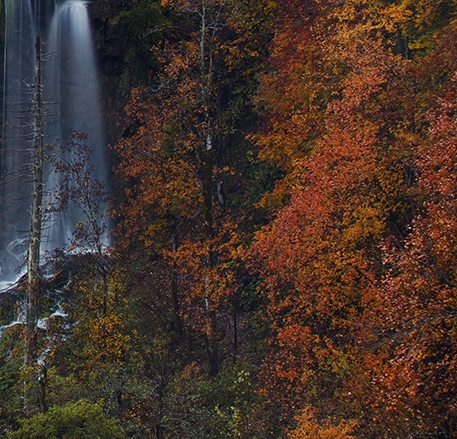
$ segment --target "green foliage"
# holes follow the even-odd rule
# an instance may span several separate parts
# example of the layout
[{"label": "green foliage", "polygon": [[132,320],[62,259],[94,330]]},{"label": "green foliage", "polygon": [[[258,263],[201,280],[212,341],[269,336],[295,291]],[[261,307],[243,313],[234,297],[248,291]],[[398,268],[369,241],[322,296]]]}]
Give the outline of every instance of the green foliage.
[{"label": "green foliage", "polygon": [[7,439],[121,439],[126,437],[117,420],[109,417],[103,411],[101,405],[89,403],[83,399],[75,403],[68,403],[63,406],[57,406],[50,408],[47,413],[41,413],[26,419],[20,420],[20,428],[16,431],[7,433]]},{"label": "green foliage", "polygon": [[174,384],[170,387],[170,391],[173,395],[167,412],[162,421],[163,428],[170,433],[170,438],[176,439],[186,437],[194,439],[233,439],[237,438],[250,439],[254,438],[257,426],[251,422],[254,415],[260,404],[260,399],[256,392],[255,376],[258,371],[247,362],[241,361],[236,364],[224,365],[217,377],[211,377],[206,374],[195,364],[191,364],[182,371],[175,379]]},{"label": "green foliage", "polygon": [[164,31],[168,28],[167,20],[163,13],[160,0],[128,0],[122,1],[100,0],[90,5],[93,11],[95,29],[99,34],[98,38],[102,41],[103,51],[109,73],[114,79],[118,74],[121,78],[121,89],[116,92],[128,95],[132,86],[148,83],[157,67],[156,55],[150,48],[163,38]]},{"label": "green foliage", "polygon": [[20,375],[20,371],[23,361],[22,345],[20,342],[23,326],[18,324],[4,330],[0,340],[0,350],[1,354],[0,365],[0,407],[7,410],[14,410],[21,406],[21,398],[16,386],[19,381]]},{"label": "green foliage", "polygon": [[168,25],[167,21],[163,14],[160,1],[154,0],[141,0],[133,3],[130,9],[122,11],[118,16],[119,22],[123,24],[126,28],[129,41],[129,46],[126,53],[125,62],[129,67],[131,76],[135,83],[140,82],[147,83],[151,75],[151,71],[157,70],[157,62],[154,54],[150,48],[159,41]]}]

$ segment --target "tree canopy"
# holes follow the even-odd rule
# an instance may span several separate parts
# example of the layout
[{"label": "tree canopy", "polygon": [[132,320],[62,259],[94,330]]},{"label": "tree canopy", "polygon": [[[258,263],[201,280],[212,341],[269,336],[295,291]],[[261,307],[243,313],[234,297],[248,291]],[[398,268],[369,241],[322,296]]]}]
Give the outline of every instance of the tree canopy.
[{"label": "tree canopy", "polygon": [[[115,57],[126,104],[116,108],[119,134],[112,143],[113,247],[110,252],[55,257],[53,274],[44,279],[40,318],[48,321],[37,336],[37,358],[47,357],[39,372],[21,364],[24,335],[16,318],[21,294],[0,297],[2,332],[0,344],[0,430],[9,438],[127,437],[169,439],[179,438],[400,439],[421,437],[454,438],[457,434],[456,316],[457,222],[457,26],[455,1],[395,0],[300,1],[296,0],[100,1],[92,5],[94,28],[106,63],[114,41],[124,48]],[[48,412],[41,413],[39,391],[45,389]],[[57,296],[61,312],[45,311]],[[88,228],[83,238],[95,243],[99,237]],[[34,382],[41,372],[41,388]]]}]

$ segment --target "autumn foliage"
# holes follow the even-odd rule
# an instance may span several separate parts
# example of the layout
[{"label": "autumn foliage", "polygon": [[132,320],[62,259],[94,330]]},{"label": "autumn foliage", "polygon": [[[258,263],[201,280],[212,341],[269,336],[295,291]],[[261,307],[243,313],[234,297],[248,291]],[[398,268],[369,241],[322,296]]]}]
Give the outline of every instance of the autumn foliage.
[{"label": "autumn foliage", "polygon": [[[115,176],[113,250],[105,264],[83,263],[65,287],[65,307],[70,324],[55,320],[53,344],[49,349],[49,406],[63,408],[80,399],[117,419],[128,437],[215,439],[223,438],[356,439],[456,438],[457,434],[457,58],[455,1],[399,0],[359,0],[337,1],[260,0],[140,1],[115,6],[111,1],[98,2],[103,14],[118,14],[104,23],[126,33],[137,15],[144,28],[129,30],[149,43],[150,60],[129,90],[128,101],[119,114],[119,133],[112,146]],[[9,396],[28,380],[11,359],[19,336],[12,325],[4,334],[0,385]],[[20,415],[19,403],[0,401],[5,431],[21,431],[30,425]],[[151,25],[149,14],[160,15],[160,26]]]},{"label": "autumn foliage", "polygon": [[423,200],[404,240],[400,242],[389,239],[384,243],[386,272],[379,286],[378,295],[385,304],[382,310],[383,324],[390,333],[391,358],[380,370],[376,380],[377,384],[385,393],[395,417],[402,411],[405,423],[419,430],[428,430],[437,435],[448,435],[455,430],[454,402],[455,385],[455,315],[455,263],[452,255],[455,250],[455,152],[456,128],[454,115],[455,109],[455,86],[453,81],[443,97],[437,98],[437,107],[429,111],[430,129],[430,144],[419,149],[415,164],[419,175],[418,185],[423,195]]},{"label": "autumn foliage", "polygon": [[[326,5],[317,16],[309,13],[314,23],[300,31],[302,50],[284,50],[284,45],[296,38],[295,19],[289,18],[286,5],[283,19],[276,39],[271,63],[280,62],[284,69],[264,76],[262,100],[267,102],[268,131],[255,135],[263,159],[272,160],[286,171],[286,176],[263,201],[270,205],[275,196],[287,202],[276,210],[272,221],[256,233],[251,264],[263,280],[261,290],[266,300],[265,314],[273,330],[268,341],[271,354],[264,365],[265,393],[274,404],[281,400],[278,418],[289,425],[298,407],[313,407],[322,421],[328,415],[348,422],[361,420],[365,427],[354,426],[356,437],[392,437],[427,434],[452,437],[453,425],[453,371],[452,262],[452,213],[454,148],[452,107],[453,88],[443,84],[447,96],[443,100],[435,89],[434,107],[426,114],[429,87],[422,97],[410,94],[425,73],[421,64],[435,53],[413,61],[404,53],[397,53],[400,35],[391,32],[402,27],[393,7],[374,11],[366,1],[358,7]],[[279,91],[278,78],[284,79],[289,88]],[[305,71],[314,58],[320,67]],[[310,106],[311,98],[318,99],[319,107]],[[308,62],[298,61],[303,54]]]}]

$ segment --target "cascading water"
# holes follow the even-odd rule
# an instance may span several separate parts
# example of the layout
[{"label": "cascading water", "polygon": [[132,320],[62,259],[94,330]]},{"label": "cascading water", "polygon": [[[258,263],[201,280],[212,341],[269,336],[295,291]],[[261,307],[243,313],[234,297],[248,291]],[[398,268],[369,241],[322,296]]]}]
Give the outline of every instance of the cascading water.
[{"label": "cascading water", "polygon": [[[57,136],[63,143],[70,130],[79,130],[88,134],[87,145],[92,151],[92,162],[98,165],[94,177],[101,181],[106,181],[105,155],[101,113],[96,64],[91,35],[90,25],[86,2],[78,0],[69,0],[56,8],[47,33],[48,65],[44,75],[44,80],[49,94],[47,99],[55,103],[50,115],[51,120],[46,130],[51,144]],[[70,205],[65,211],[55,213],[49,220],[49,227],[44,230],[46,239],[44,243],[44,249],[49,250],[66,246],[75,229],[77,222],[84,219],[79,207]],[[58,185],[59,175],[50,173],[47,186],[49,194]],[[71,157],[64,157],[65,162],[71,161]]]},{"label": "cascading water", "polygon": [[[87,7],[87,2],[80,0],[5,0],[6,20],[4,111],[4,128],[1,160],[0,191],[1,202],[0,217],[0,282],[14,282],[18,277],[20,268],[26,257],[28,233],[30,226],[32,141],[33,137],[33,115],[31,111],[32,89],[36,54],[34,48],[36,36],[41,34],[43,55],[42,59],[43,73],[42,81],[44,106],[45,142],[52,145],[58,141],[65,142],[66,135],[73,129],[87,134],[86,144],[92,152],[92,162],[96,168],[93,177],[105,183],[107,177],[106,154],[95,58]],[[43,251],[66,247],[78,221],[83,220],[80,207],[70,203],[64,211],[56,212],[46,219],[43,229],[41,247]],[[48,201],[52,199],[62,177],[48,165],[44,173],[45,186],[44,191]],[[60,157],[60,161],[71,161],[71,150],[68,156]]]},{"label": "cascading water", "polygon": [[4,127],[1,162],[0,187],[1,202],[0,223],[0,280],[10,280],[14,275],[14,271],[19,266],[26,247],[26,232],[29,228],[29,199],[31,188],[30,174],[32,129],[32,116],[27,109],[30,105],[31,93],[28,85],[33,83],[35,53],[33,41],[36,32],[30,0],[8,0],[5,4],[6,26],[4,102]]}]

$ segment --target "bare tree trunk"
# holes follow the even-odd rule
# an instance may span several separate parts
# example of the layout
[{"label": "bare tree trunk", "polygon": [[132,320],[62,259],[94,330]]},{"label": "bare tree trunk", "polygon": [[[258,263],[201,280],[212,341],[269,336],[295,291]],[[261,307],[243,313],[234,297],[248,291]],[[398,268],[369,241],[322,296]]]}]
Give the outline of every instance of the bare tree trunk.
[{"label": "bare tree trunk", "polygon": [[[208,243],[207,267],[211,269],[214,265],[214,256],[211,242],[214,237],[215,229],[213,196],[214,150],[213,117],[210,109],[212,105],[212,91],[214,75],[213,68],[215,42],[219,19],[219,10],[214,17],[207,16],[207,6],[204,0],[201,4],[200,16],[201,20],[199,49],[202,99],[204,114],[205,145],[201,155],[202,159],[200,171],[203,197],[203,212],[205,232],[205,238]],[[208,358],[210,375],[215,376],[219,370],[218,338],[217,333],[217,319],[216,310],[211,307],[211,295],[207,293],[205,298],[206,322],[206,349]],[[213,23],[208,26],[208,20]]]},{"label": "bare tree trunk", "polygon": [[236,364],[238,356],[238,325],[237,306],[237,302],[236,297],[233,301],[233,363]]},{"label": "bare tree trunk", "polygon": [[[40,288],[41,290],[40,257],[40,249],[42,225],[43,179],[44,155],[43,124],[42,79],[41,48],[41,39],[38,33],[36,40],[35,78],[32,88],[33,95],[32,99],[33,105],[32,109],[34,120],[32,146],[32,193],[31,222],[29,234],[28,257],[28,274],[26,296],[26,326],[24,356],[24,363],[28,366],[36,366],[37,358],[37,344]],[[43,412],[47,411],[46,396],[46,366],[42,363],[38,380],[39,388],[38,392],[40,407]]]},{"label": "bare tree trunk", "polygon": [[32,181],[33,185],[31,215],[31,223],[29,235],[28,258],[27,312],[26,319],[25,354],[24,359],[25,365],[31,365],[36,361],[37,349],[37,330],[39,299],[41,285],[40,264],[40,251],[42,220],[43,180],[43,112],[41,76],[42,72],[41,61],[41,39],[39,34],[36,39],[36,54],[35,77],[33,88],[33,98],[34,128],[32,148],[33,153],[32,174]]},{"label": "bare tree trunk", "polygon": [[[180,308],[178,288],[178,273],[175,266],[172,270],[171,288],[173,309],[173,321],[175,330],[180,338],[183,334],[183,327],[180,315]],[[176,222],[176,218],[170,216],[169,222],[169,226],[171,230],[171,245],[173,254],[175,254],[178,248],[178,234]]]},{"label": "bare tree trunk", "polygon": [[[214,266],[214,256],[212,240],[215,233],[215,225],[213,213],[213,150],[208,148],[203,155],[204,159],[202,165],[202,171],[203,203],[204,201],[203,212],[205,227],[205,237],[208,246],[207,265],[211,270]],[[210,375],[215,376],[219,370],[218,339],[217,320],[216,310],[211,307],[211,298],[208,293],[205,298],[206,321],[206,347],[208,358]],[[210,146],[213,142],[207,142]]]}]

